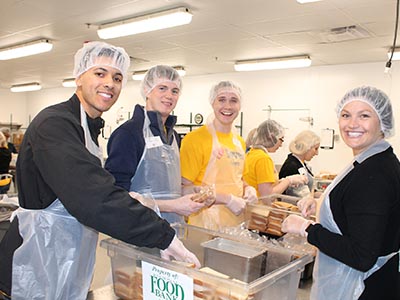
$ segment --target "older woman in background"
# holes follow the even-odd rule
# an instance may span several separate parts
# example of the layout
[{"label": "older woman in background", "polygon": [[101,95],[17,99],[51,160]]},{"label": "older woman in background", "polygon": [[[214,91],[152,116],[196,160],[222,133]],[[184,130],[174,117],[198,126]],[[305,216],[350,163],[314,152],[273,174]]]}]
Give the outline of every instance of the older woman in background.
[{"label": "older woman in background", "polygon": [[308,184],[297,187],[290,187],[283,193],[293,196],[304,197],[310,194],[313,190],[314,176],[310,168],[306,162],[310,161],[314,156],[318,155],[318,151],[320,146],[320,137],[312,131],[308,130],[304,130],[298,134],[290,144],[289,147],[290,153],[279,171],[279,178],[281,179],[294,174],[302,174],[308,176]]}]

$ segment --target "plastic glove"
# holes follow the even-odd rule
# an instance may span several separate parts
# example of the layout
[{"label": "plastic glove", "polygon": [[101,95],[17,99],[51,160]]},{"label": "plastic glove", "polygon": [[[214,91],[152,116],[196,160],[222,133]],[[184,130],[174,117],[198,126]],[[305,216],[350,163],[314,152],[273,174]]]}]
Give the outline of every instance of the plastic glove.
[{"label": "plastic glove", "polygon": [[298,187],[296,186],[307,184],[308,182],[308,177],[305,175],[295,174],[297,175],[291,175],[284,178],[290,179],[289,180],[289,186],[294,187]]},{"label": "plastic glove", "polygon": [[298,215],[290,214],[282,223],[281,231],[284,232],[297,234],[302,236],[303,237],[307,237],[307,234],[306,229],[310,224],[314,224],[315,223],[310,220],[308,220]]},{"label": "plastic glove", "polygon": [[133,198],[140,202],[142,205],[147,207],[151,209],[157,213],[159,217],[160,216],[161,216],[160,210],[156,202],[151,195],[151,194],[142,195],[133,191],[128,194]]},{"label": "plastic glove", "polygon": [[232,212],[232,213],[236,215],[236,216],[243,212],[246,206],[246,201],[243,199],[242,198],[231,195],[230,196],[230,200],[227,202],[226,207],[230,209]]},{"label": "plastic glove", "polygon": [[192,263],[198,268],[202,267],[199,261],[195,255],[186,248],[185,247],[181,241],[175,235],[169,247],[164,250],[161,250],[161,258],[168,260],[170,260],[174,259],[178,261],[189,262],[187,263]]},{"label": "plastic glove", "polygon": [[255,188],[251,186],[246,186],[243,199],[244,198],[249,203],[254,203],[258,202],[257,192]]},{"label": "plastic glove", "polygon": [[315,199],[311,197],[304,197],[297,202],[297,206],[301,212],[304,217],[307,217],[311,215],[314,215],[316,212],[317,203]]}]

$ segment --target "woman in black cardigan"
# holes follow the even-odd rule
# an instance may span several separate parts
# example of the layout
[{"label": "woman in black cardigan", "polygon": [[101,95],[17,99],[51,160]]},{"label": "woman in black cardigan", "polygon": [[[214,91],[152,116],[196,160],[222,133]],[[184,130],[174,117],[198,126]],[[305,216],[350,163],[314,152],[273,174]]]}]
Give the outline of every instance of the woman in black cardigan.
[{"label": "woman in black cardigan", "polygon": [[[318,248],[313,277],[314,281],[310,299],[328,300],[333,299],[382,299],[389,300],[400,299],[399,247],[400,243],[400,164],[389,143],[384,140],[394,134],[394,123],[392,107],[389,98],[380,90],[370,87],[361,87],[352,90],[345,95],[337,106],[340,133],[345,144],[353,150],[354,159],[326,190],[319,211],[319,223],[314,223],[299,216],[290,216],[283,223],[283,231],[297,233],[307,237],[308,242]],[[300,208],[304,212],[315,205],[311,199],[300,203]]]}]

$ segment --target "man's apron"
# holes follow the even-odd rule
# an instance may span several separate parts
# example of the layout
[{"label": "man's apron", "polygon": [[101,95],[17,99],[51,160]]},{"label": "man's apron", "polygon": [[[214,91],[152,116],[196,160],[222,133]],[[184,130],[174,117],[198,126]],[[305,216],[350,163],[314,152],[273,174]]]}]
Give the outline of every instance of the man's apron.
[{"label": "man's apron", "polygon": [[[238,197],[243,197],[243,180],[242,180],[244,164],[244,151],[241,143],[236,134],[232,132],[235,149],[233,150],[221,145],[218,140],[215,128],[212,121],[208,121],[206,126],[212,136],[212,150],[211,154],[202,183],[202,185],[215,186],[215,190],[217,194],[231,194]],[[190,216],[189,221],[190,225],[198,226],[213,230],[220,230],[226,227],[236,226],[244,221],[244,213],[237,216],[232,213],[225,205],[214,205],[208,208],[205,208]]]},{"label": "man's apron", "polygon": [[[159,136],[154,136],[150,129],[150,121],[145,109],[144,114],[145,118],[143,128],[143,134],[145,141],[145,148],[135,174],[131,180],[130,191],[136,192],[142,195],[147,203],[153,200],[153,204],[149,205],[157,212],[158,208],[154,200],[160,199],[167,200],[175,199],[181,197],[181,182],[180,163],[179,148],[174,136],[173,145],[164,144]],[[160,216],[170,223],[178,222],[181,223],[185,222],[183,216],[173,213],[162,212]]]},{"label": "man's apron", "polygon": [[[44,209],[34,210],[20,208],[14,212],[18,218],[20,234],[23,240],[22,245],[15,251],[13,259],[12,284],[11,296],[13,300],[42,299],[49,300],[86,299],[93,274],[98,235],[97,231],[83,225],[67,212],[60,200],[56,199],[51,205]],[[101,148],[92,141],[87,123],[86,114],[81,104],[81,125],[84,130],[86,148],[94,155],[103,161]]]}]

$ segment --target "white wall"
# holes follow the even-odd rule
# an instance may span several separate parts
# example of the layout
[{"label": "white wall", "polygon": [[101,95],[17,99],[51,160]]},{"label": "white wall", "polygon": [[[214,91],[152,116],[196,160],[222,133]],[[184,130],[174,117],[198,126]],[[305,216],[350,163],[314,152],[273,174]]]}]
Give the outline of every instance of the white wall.
[{"label": "white wall", "polygon": [[[291,138],[301,130],[309,128],[320,134],[322,128],[332,128],[338,133],[336,116],[334,110],[336,103],[344,94],[348,90],[359,85],[372,85],[385,91],[392,100],[396,117],[400,106],[400,85],[394,83],[400,81],[400,64],[395,62],[389,75],[383,73],[385,62],[376,63],[313,67],[305,69],[300,69],[217,74],[201,76],[188,76],[183,79],[183,92],[174,114],[178,116],[178,123],[188,123],[190,113],[201,113],[205,117],[212,112],[208,100],[209,90],[213,84],[221,80],[231,80],[235,82],[242,88],[243,94],[242,110],[244,115],[243,128],[243,136],[270,116],[286,127],[285,143],[283,148],[273,155],[276,164],[282,163],[288,152],[287,147]],[[4,92],[0,94],[2,107],[0,117],[6,116],[17,111],[26,111],[26,121],[46,106],[68,99],[75,90],[70,88],[59,88],[26,93],[26,101],[23,96],[17,98],[11,93]],[[321,171],[338,172],[351,160],[352,156],[351,152],[340,139],[333,150],[320,150],[319,156],[313,159],[311,163],[316,173]],[[111,110],[103,115],[107,125],[112,130],[117,127],[117,112],[121,112],[126,119],[131,114],[133,107],[136,103],[144,104],[140,95],[138,82],[129,81],[121,94],[120,98]],[[390,140],[394,147],[396,152],[400,154],[399,137],[397,136]],[[311,116],[314,120],[314,125],[310,126],[307,122],[299,121],[299,117]],[[9,99],[19,103],[22,107],[16,107],[8,105]],[[269,105],[272,109],[272,113],[265,111]],[[291,109],[306,109],[292,112]],[[398,125],[395,132],[400,132]],[[4,112],[3,107],[10,111]],[[106,141],[102,140],[104,147]]]},{"label": "white wall", "polygon": [[27,114],[27,99],[28,95],[21,93],[13,93],[2,90],[0,90],[0,123],[7,123],[26,124],[28,123]]}]

